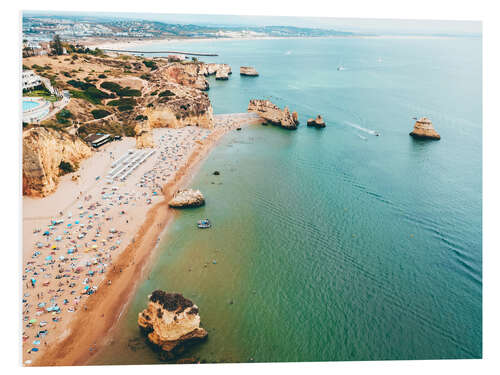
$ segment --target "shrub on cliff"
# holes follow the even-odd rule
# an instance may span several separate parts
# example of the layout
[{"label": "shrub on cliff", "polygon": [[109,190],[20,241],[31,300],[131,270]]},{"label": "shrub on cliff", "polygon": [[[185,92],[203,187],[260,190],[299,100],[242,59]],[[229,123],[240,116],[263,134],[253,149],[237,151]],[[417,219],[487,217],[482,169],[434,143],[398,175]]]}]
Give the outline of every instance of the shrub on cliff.
[{"label": "shrub on cliff", "polygon": [[62,160],[59,165],[60,173],[62,175],[74,172],[75,170],[74,166],[70,163],[63,160]]},{"label": "shrub on cliff", "polygon": [[101,88],[111,91],[115,93],[119,96],[121,97],[136,96],[141,96],[142,94],[140,90],[134,89],[130,89],[130,87],[126,87],[124,88],[118,84],[113,82],[110,82],[106,81],[101,84]]},{"label": "shrub on cliff", "polygon": [[126,105],[135,106],[137,103],[135,99],[131,97],[127,97],[129,98],[122,98],[108,102],[107,104],[111,106],[121,106]]},{"label": "shrub on cliff", "polygon": [[161,97],[172,96],[176,96],[174,95],[176,94],[171,91],[167,89],[167,90],[164,91],[159,94],[158,96]]},{"label": "shrub on cliff", "polygon": [[95,119],[98,119],[103,118],[111,114],[111,113],[105,110],[101,109],[95,109],[91,111],[91,113]]},{"label": "shrub on cliff", "polygon": [[157,68],[156,62],[155,62],[151,60],[144,60],[143,62],[145,66],[151,69],[151,71],[156,70]]},{"label": "shrub on cliff", "polygon": [[121,112],[123,112],[131,110],[135,107],[134,106],[127,104],[123,105],[118,106],[118,110]]},{"label": "shrub on cliff", "polygon": [[66,124],[70,121],[67,120],[72,117],[72,113],[68,110],[67,109],[63,109],[57,113],[56,116],[58,123],[62,124]]}]

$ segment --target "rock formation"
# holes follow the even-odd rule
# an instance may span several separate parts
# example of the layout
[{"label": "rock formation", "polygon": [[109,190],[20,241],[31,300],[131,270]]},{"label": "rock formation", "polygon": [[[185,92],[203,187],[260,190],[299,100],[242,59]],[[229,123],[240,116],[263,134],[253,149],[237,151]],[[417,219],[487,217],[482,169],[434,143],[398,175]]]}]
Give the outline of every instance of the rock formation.
[{"label": "rock formation", "polygon": [[181,190],[177,192],[173,198],[169,202],[169,206],[176,208],[193,207],[197,207],[201,206],[205,204],[205,200],[203,194],[199,190],[185,189],[186,190]]},{"label": "rock formation", "polygon": [[154,86],[157,95],[147,97],[145,105],[149,123],[152,128],[159,127],[165,127],[178,128],[191,125],[206,128],[214,128],[213,110],[209,99],[207,95],[199,90],[183,86],[173,83],[168,83],[161,81]]},{"label": "rock formation", "polygon": [[410,135],[416,138],[429,139],[439,140],[441,138],[434,128],[431,120],[425,117],[422,117],[415,122],[414,128]]},{"label": "rock formation", "polygon": [[202,64],[192,63],[180,63],[176,62],[168,65],[164,68],[160,69],[160,72],[164,78],[171,82],[205,91],[209,89],[209,85],[207,81],[204,76],[203,71],[201,68]]},{"label": "rock formation", "polygon": [[200,327],[200,319],[198,307],[190,300],[185,298],[180,294],[169,293],[159,290],[155,290],[149,298],[148,307],[138,314],[138,323],[143,333],[147,334],[148,341],[156,348],[161,350],[161,356],[167,359],[172,359],[183,352],[186,347],[206,339],[208,334],[206,330]]},{"label": "rock formation", "polygon": [[319,115],[314,119],[308,119],[307,124],[307,126],[313,126],[317,128],[324,128],[326,125],[321,115]]},{"label": "rock formation", "polygon": [[136,148],[140,149],[145,148],[150,148],[154,147],[154,143],[152,130],[148,120],[143,121],[139,121],[134,129],[136,136]]},{"label": "rock formation", "polygon": [[200,67],[200,74],[202,74],[205,76],[216,74],[219,70],[226,70],[228,75],[232,74],[231,68],[228,64],[208,63],[202,63]]},{"label": "rock formation", "polygon": [[292,118],[294,122],[298,125],[299,123],[298,114],[295,110],[293,113],[292,111]]},{"label": "rock formation", "polygon": [[272,124],[281,126],[288,129],[296,129],[298,124],[298,115],[295,116],[295,118],[291,115],[287,106],[283,111],[277,106],[268,100],[251,99],[249,104],[248,111],[257,113],[263,119]]},{"label": "rock formation", "polygon": [[231,69],[228,65],[224,64],[223,64],[217,69],[216,74],[216,80],[226,80],[229,78],[228,75],[231,74]]},{"label": "rock formation", "polygon": [[240,75],[245,76],[257,76],[259,75],[255,68],[247,66],[244,66],[240,67]]},{"label": "rock formation", "polygon": [[55,130],[42,127],[35,127],[23,132],[23,194],[34,196],[46,196],[55,190],[58,183],[60,172],[60,167],[61,160],[70,163],[74,168],[78,165],[80,161],[91,155],[91,148],[77,137],[70,135],[64,132],[59,132]]}]

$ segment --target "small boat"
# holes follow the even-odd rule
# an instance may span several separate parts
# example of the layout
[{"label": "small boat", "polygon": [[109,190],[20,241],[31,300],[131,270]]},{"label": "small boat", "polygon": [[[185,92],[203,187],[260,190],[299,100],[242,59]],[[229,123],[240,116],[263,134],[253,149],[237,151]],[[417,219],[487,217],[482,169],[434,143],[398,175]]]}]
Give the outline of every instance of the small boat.
[{"label": "small boat", "polygon": [[197,223],[198,228],[203,229],[212,227],[211,226],[211,224],[208,219],[201,219],[203,220],[199,220]]},{"label": "small boat", "polygon": [[343,65],[339,65],[337,68],[338,71],[341,71],[345,70],[345,69]]}]

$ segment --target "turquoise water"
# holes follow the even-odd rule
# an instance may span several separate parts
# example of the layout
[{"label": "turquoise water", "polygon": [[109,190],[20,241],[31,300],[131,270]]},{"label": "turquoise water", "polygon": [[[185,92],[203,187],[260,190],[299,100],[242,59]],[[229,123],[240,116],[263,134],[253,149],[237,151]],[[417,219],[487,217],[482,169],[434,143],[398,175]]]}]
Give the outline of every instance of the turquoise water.
[{"label": "turquoise water", "polygon": [[23,100],[23,105],[22,109],[24,113],[25,112],[29,110],[33,109],[40,105],[39,103],[33,101]]},{"label": "turquoise water", "polygon": [[[156,288],[182,293],[199,305],[202,323],[209,333],[209,339],[186,355],[211,362],[324,361],[353,360],[476,358],[482,357],[482,61],[481,38],[446,38],[440,39],[346,39],[227,41],[172,44],[165,46],[221,54],[210,61],[230,63],[234,73],[227,82],[211,80],[210,96],[215,113],[244,112],[250,98],[266,98],[298,112],[302,124],[296,132],[259,124],[227,135],[207,159],[191,186],[202,189],[208,201],[204,208],[181,211],[162,240],[151,271],[120,320],[113,342],[94,358],[92,364],[158,363],[157,355],[144,345],[136,325],[137,313],[145,307],[148,294]],[[416,116],[429,116],[442,137],[440,142],[417,141],[409,136]],[[321,113],[328,126],[321,130],[305,127],[305,120]],[[258,78],[239,77],[239,65],[252,65],[261,73]],[[215,224],[211,230],[197,230],[195,222],[205,216]],[[212,176],[214,170],[222,171],[220,176]],[[346,70],[336,70],[341,63]]]}]

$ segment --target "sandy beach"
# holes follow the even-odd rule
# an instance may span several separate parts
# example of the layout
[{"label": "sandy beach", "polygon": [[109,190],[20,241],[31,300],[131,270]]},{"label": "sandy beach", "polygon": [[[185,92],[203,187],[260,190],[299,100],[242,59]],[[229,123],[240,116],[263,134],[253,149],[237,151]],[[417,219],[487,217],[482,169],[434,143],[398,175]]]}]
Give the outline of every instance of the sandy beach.
[{"label": "sandy beach", "polygon": [[105,340],[149,266],[149,262],[162,232],[175,215],[175,210],[168,207],[168,201],[176,191],[187,185],[201,163],[225,133],[242,126],[262,122],[255,114],[241,113],[215,116],[215,128],[210,130],[196,127],[154,129],[155,152],[123,181],[110,181],[105,175],[135,147],[135,139],[127,138],[103,146],[81,165],[76,173],[80,176],[77,181],[72,181],[72,175],[64,175],[56,192],[44,198],[23,198],[23,365],[82,365],[105,344]]}]

